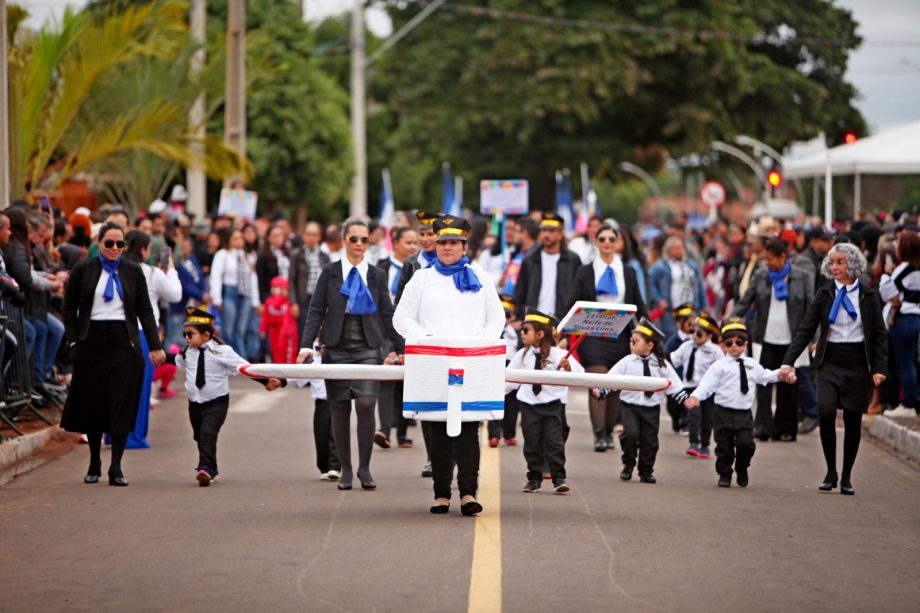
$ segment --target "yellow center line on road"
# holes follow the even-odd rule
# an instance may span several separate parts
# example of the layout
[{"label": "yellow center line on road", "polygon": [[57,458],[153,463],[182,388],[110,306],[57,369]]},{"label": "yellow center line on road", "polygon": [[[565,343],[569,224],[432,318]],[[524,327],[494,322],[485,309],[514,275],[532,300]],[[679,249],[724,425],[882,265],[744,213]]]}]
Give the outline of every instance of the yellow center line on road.
[{"label": "yellow center line on road", "polygon": [[478,498],[482,503],[485,511],[476,518],[468,607],[469,613],[500,613],[502,605],[502,568],[500,490],[500,456],[499,449],[492,449],[487,446],[488,431],[484,427],[480,433],[481,446],[484,451],[480,465]]}]

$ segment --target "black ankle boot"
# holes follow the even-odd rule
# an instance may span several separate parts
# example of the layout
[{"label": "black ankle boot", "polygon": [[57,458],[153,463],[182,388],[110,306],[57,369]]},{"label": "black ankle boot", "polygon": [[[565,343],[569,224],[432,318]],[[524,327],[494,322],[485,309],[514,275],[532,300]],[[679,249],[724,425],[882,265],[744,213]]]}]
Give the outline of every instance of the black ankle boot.
[{"label": "black ankle boot", "polygon": [[838,481],[838,475],[836,471],[832,472],[829,471],[824,478],[824,480],[819,484],[818,489],[821,491],[829,491],[837,487]]}]

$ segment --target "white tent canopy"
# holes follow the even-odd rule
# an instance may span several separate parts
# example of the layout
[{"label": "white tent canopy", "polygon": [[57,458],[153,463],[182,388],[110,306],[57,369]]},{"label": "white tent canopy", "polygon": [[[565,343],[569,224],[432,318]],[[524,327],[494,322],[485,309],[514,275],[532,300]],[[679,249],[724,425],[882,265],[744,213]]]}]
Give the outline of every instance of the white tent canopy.
[{"label": "white tent canopy", "polygon": [[[855,144],[840,145],[829,150],[831,175],[842,176],[867,174],[876,175],[903,175],[920,174],[920,120],[858,140]],[[828,151],[825,150],[796,159],[783,159],[783,170],[786,179],[819,177],[825,174],[828,161]]]}]

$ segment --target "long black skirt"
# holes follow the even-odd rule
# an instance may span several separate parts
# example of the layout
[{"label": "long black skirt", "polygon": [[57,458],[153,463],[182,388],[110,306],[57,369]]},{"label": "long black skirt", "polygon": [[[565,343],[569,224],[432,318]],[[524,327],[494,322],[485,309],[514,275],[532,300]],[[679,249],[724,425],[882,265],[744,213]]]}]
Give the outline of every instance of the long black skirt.
[{"label": "long black skirt", "polygon": [[84,433],[99,433],[104,432],[114,435],[126,435],[134,428],[142,385],[146,356],[142,356],[140,348],[131,345],[125,321],[92,321],[86,341],[78,341],[71,351],[73,359],[73,375],[70,389],[61,420],[61,427],[68,431]]},{"label": "long black skirt", "polygon": [[579,346],[577,350],[580,363],[586,368],[594,366],[603,366],[609,369],[621,359],[630,353],[629,341],[631,337],[625,329],[618,338],[587,337]]},{"label": "long black skirt", "polygon": [[871,399],[873,385],[866,358],[864,343],[829,343],[826,347],[824,357],[816,372],[817,401],[819,405],[830,404],[842,409],[860,412],[866,412]]},{"label": "long black skirt", "polygon": [[[366,364],[379,365],[383,363],[383,348],[371,348],[367,345],[359,317],[346,315],[343,326],[342,334],[339,344],[335,347],[325,347],[323,355],[323,363],[334,364]],[[326,381],[327,396],[329,401],[347,401],[360,396],[379,396],[379,382],[370,380],[330,380]]]}]

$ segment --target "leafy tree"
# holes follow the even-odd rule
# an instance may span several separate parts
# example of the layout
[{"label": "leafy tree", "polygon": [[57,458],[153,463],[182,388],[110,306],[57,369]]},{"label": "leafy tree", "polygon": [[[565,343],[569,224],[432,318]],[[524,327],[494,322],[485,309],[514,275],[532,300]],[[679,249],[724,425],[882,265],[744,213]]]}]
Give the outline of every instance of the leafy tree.
[{"label": "leafy tree", "polygon": [[[130,6],[119,12],[95,13],[66,11],[59,25],[47,26],[37,33],[17,32],[9,56],[11,99],[11,175],[14,198],[32,189],[50,189],[81,171],[99,172],[114,160],[143,151],[170,164],[188,164],[197,159],[210,174],[218,176],[228,168],[240,168],[239,154],[216,139],[199,139],[188,130],[188,108],[156,87],[137,97],[123,77],[127,68],[176,60],[186,42],[186,3],[180,0],[162,0]],[[199,141],[204,147],[204,156],[197,158],[188,145]]]},{"label": "leafy tree", "polygon": [[[265,69],[251,74],[252,84],[247,97],[247,151],[257,171],[251,187],[260,193],[260,202],[269,205],[298,205],[312,218],[329,219],[345,217],[353,172],[347,93],[322,68],[314,56],[315,44],[314,34],[309,25],[300,20],[296,5],[290,0],[262,0],[247,4],[247,31],[259,34],[252,53],[261,57]],[[226,4],[211,2],[208,6],[210,31],[226,29]],[[217,113],[211,123],[212,132],[222,133],[223,117]],[[250,64],[246,71],[253,72]]]},{"label": "leafy tree", "polygon": [[[437,196],[441,160],[451,160],[456,170],[472,178],[521,177],[531,179],[534,208],[551,207],[553,170],[585,160],[596,177],[614,178],[618,161],[631,160],[654,172],[666,157],[704,151],[711,141],[746,133],[778,148],[816,134],[865,124],[851,103],[856,92],[843,78],[849,53],[859,42],[850,12],[820,0],[786,3],[779,0],[663,0],[654,3],[545,0],[496,0],[471,6],[604,22],[738,33],[744,40],[656,33],[630,33],[479,17],[442,8],[391,50],[374,70],[373,97],[385,101],[391,138],[369,142],[371,149],[382,148],[394,171],[394,183],[411,186],[405,197],[419,207]],[[417,14],[418,6],[392,5],[389,10],[397,28]]]}]

